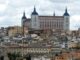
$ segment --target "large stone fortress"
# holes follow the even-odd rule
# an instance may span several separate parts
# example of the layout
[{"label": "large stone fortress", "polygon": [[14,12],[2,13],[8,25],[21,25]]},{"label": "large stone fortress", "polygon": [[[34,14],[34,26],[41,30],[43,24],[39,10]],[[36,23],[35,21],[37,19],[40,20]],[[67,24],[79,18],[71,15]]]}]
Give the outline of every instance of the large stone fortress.
[{"label": "large stone fortress", "polygon": [[53,16],[40,16],[37,12],[35,6],[34,9],[31,15],[31,18],[27,18],[25,15],[25,11],[23,14],[22,20],[21,24],[22,22],[22,27],[26,27],[31,29],[40,30],[50,29],[54,29],[57,30],[55,29],[64,30],[69,30],[69,24],[70,26],[69,19],[70,21],[70,16],[67,10],[67,7],[65,10],[65,14],[64,12],[63,16],[55,16],[55,12]]}]

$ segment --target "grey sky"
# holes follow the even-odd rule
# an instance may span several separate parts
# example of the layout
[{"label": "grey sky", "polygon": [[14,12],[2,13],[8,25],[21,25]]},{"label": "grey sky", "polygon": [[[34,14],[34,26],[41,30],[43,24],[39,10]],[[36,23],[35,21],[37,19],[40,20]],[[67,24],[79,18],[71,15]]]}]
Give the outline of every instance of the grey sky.
[{"label": "grey sky", "polygon": [[59,16],[63,15],[64,12],[66,7],[67,7],[70,15],[70,29],[78,29],[76,28],[80,27],[80,6],[79,8],[80,4],[80,0],[0,0],[0,27],[4,27],[2,26],[6,27],[9,26],[20,25],[21,23],[21,19],[24,9],[26,13],[27,18],[28,17],[30,17],[30,15],[33,10],[34,4],[36,7],[37,11],[39,14],[40,15],[53,15],[53,14],[55,10],[56,15],[61,15]]}]

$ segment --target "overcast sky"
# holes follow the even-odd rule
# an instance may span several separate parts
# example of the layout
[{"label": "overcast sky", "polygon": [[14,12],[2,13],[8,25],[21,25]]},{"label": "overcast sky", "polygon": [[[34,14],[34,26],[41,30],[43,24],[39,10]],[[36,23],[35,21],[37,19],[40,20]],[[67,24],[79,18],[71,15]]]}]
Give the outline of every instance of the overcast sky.
[{"label": "overcast sky", "polygon": [[68,8],[68,11],[70,15],[70,29],[74,29],[73,30],[78,28],[79,26],[80,28],[80,0],[0,0],[0,27],[4,27],[17,25],[21,25],[21,18],[24,11],[26,12],[26,16],[29,17],[30,17],[32,10],[33,12],[34,4],[36,7],[37,11],[39,14],[40,15],[53,15],[53,14],[55,10],[56,15],[61,16],[63,15],[66,7]]}]

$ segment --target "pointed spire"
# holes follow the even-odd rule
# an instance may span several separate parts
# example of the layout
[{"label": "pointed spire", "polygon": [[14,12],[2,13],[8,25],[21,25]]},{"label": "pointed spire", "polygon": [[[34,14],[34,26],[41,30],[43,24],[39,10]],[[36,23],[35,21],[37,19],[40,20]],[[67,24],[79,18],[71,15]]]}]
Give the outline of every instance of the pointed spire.
[{"label": "pointed spire", "polygon": [[34,5],[34,12],[33,10],[32,15],[38,15],[38,12],[37,14],[36,9]]},{"label": "pointed spire", "polygon": [[36,9],[34,5],[34,12],[36,12]]},{"label": "pointed spire", "polygon": [[25,11],[24,10],[22,19],[26,19]]},{"label": "pointed spire", "polygon": [[67,6],[65,10],[64,16],[69,16],[69,14],[67,10]]},{"label": "pointed spire", "polygon": [[67,7],[66,6],[65,12],[68,13],[67,11]]},{"label": "pointed spire", "polygon": [[25,10],[23,13],[23,16],[25,16]]},{"label": "pointed spire", "polygon": [[55,15],[55,10],[53,15],[54,17]]}]

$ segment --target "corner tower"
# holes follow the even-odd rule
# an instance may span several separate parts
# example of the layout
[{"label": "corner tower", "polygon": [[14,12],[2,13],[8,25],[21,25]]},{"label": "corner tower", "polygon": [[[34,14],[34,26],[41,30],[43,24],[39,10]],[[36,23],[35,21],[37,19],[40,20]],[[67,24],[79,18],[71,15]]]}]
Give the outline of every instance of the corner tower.
[{"label": "corner tower", "polygon": [[34,6],[34,10],[31,15],[31,28],[36,30],[39,29],[40,29],[40,24],[38,16],[38,12],[37,14],[36,9]]},{"label": "corner tower", "polygon": [[70,23],[69,19],[70,21],[70,16],[67,10],[67,7],[65,10],[64,16],[63,14],[64,18],[64,28],[63,26],[64,30],[69,30]]},{"label": "corner tower", "polygon": [[25,21],[27,20],[26,15],[25,17],[25,12],[23,12],[22,21],[21,22],[21,26],[23,26]]},{"label": "corner tower", "polygon": [[25,22],[27,19],[25,15],[25,12],[23,12],[22,20],[21,20],[22,32],[24,36],[24,29],[25,25],[24,27]]}]

